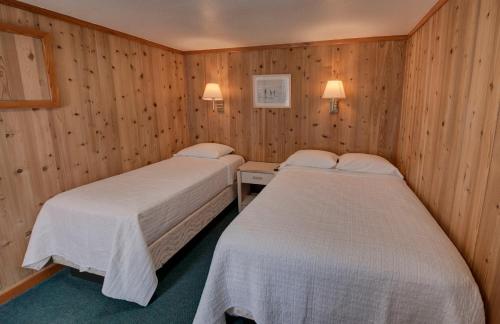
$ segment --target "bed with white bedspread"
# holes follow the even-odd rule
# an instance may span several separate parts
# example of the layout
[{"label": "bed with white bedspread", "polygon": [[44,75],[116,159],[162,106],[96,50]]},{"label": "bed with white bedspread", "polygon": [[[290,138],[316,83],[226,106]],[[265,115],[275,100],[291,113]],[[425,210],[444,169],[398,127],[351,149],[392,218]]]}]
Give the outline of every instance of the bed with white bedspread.
[{"label": "bed with white bedspread", "polygon": [[141,305],[147,305],[157,286],[156,269],[149,248],[162,237],[228,187],[233,186],[236,170],[244,161],[240,155],[230,154],[217,159],[177,156],[145,167],[79,187],[59,194],[46,202],[38,215],[22,266],[38,270],[43,267],[51,258],[85,271],[104,274],[104,281],[102,291],[105,296],[136,302]]},{"label": "bed with white bedspread", "polygon": [[216,248],[207,280],[194,322],[203,324],[224,323],[224,311],[252,318],[259,324],[274,323],[484,323],[484,310],[478,288],[463,258],[433,218],[403,180],[396,176],[307,168],[290,167],[280,171],[271,182],[223,233]]}]

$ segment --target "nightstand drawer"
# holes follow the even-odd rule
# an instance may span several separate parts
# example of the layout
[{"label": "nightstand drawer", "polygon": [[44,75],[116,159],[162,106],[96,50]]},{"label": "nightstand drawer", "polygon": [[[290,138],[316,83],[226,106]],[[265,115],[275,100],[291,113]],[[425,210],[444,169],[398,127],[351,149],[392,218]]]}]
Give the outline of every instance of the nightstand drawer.
[{"label": "nightstand drawer", "polygon": [[262,185],[266,185],[271,181],[274,176],[274,174],[267,173],[247,172],[241,172],[241,179],[242,183],[257,184]]}]

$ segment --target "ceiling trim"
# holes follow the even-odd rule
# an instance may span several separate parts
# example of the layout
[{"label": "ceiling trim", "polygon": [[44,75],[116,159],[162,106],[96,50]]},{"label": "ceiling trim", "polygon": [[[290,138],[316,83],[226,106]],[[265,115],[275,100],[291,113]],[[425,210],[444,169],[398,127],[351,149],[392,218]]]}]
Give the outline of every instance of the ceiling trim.
[{"label": "ceiling trim", "polygon": [[182,54],[180,50],[154,42],[140,37],[135,36],[93,23],[60,13],[50,10],[15,0],[0,0],[0,4],[6,5],[31,12],[36,14],[40,14],[48,17],[60,20],[92,29],[99,31],[108,33],[113,35],[131,40],[136,41],[143,44],[177,53]]},{"label": "ceiling trim", "polygon": [[408,36],[411,36],[425,24],[438,10],[448,2],[448,0],[438,0],[434,6],[424,15],[410,32],[409,32]]},{"label": "ceiling trim", "polygon": [[425,24],[448,0],[440,0],[424,15],[410,32],[406,35],[396,35],[355,38],[339,39],[319,41],[282,44],[275,44],[227,48],[223,48],[203,50],[196,50],[184,51],[164,45],[136,36],[83,20],[57,12],[15,0],[0,0],[0,4],[2,4],[31,12],[78,25],[88,28],[108,33],[116,36],[121,37],[147,45],[176,53],[181,54],[197,54],[201,53],[232,52],[263,49],[282,48],[290,48],[314,46],[323,46],[356,43],[382,41],[406,40]]},{"label": "ceiling trim", "polygon": [[263,45],[249,46],[228,48],[223,48],[200,50],[193,50],[183,51],[183,53],[187,55],[196,54],[210,53],[225,52],[236,52],[253,50],[272,49],[295,48],[299,47],[303,47],[324,46],[346,44],[359,43],[370,42],[385,41],[389,41],[406,40],[408,37],[408,35],[392,35],[388,36],[377,36],[373,37],[353,38],[319,41],[292,43],[275,44]]}]

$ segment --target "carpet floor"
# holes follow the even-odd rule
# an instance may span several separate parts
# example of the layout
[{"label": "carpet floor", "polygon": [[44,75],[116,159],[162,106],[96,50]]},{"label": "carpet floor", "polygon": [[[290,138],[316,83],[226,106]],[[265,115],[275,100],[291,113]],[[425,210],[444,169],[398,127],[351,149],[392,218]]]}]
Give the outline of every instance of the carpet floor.
[{"label": "carpet floor", "polygon": [[[174,257],[157,272],[159,283],[153,299],[147,307],[142,307],[134,303],[108,298],[101,294],[101,284],[73,276],[68,269],[64,270],[15,299],[5,304],[0,306],[0,323],[192,323],[206,279],[215,247],[218,239],[224,230],[237,215],[237,206],[233,203],[227,208],[208,226]],[[228,322],[237,323],[244,322],[240,319],[228,319]]]}]

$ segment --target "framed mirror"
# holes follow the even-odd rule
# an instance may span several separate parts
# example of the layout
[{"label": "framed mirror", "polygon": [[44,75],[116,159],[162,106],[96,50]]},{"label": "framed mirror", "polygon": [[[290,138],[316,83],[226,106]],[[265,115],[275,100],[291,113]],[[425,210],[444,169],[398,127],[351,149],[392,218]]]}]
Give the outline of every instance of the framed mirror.
[{"label": "framed mirror", "polygon": [[59,106],[59,93],[56,82],[52,52],[51,38],[49,34],[36,29],[0,23],[0,109],[13,108],[49,108]]}]

